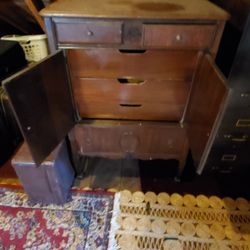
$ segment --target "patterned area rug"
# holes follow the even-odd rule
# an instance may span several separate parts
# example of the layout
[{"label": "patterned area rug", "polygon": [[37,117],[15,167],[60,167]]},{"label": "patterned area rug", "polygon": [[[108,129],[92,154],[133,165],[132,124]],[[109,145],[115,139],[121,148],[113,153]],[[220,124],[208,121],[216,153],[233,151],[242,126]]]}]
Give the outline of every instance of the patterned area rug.
[{"label": "patterned area rug", "polygon": [[190,250],[208,249],[213,250],[237,250],[250,250],[250,203],[242,197],[235,200],[228,198],[221,199],[215,196],[208,197],[201,195],[195,197],[191,195],[182,196],[178,194],[173,194],[170,196],[166,193],[161,193],[157,195],[153,192],[149,192],[145,194],[141,192],[136,192],[132,194],[129,191],[125,190],[121,192],[120,214],[117,221],[119,225],[119,229],[116,233],[116,238],[119,249],[137,250],[141,249],[146,250],[166,250],[168,249],[177,250],[181,249]]},{"label": "patterned area rug", "polygon": [[98,192],[92,192],[74,191],[72,201],[62,206],[42,206],[37,203],[34,207],[29,203],[26,195],[22,190],[5,188],[0,188],[0,249],[17,250],[22,249],[31,250],[39,249],[43,250],[62,249],[81,250],[85,249],[92,250],[97,250],[112,249],[114,234],[112,234],[113,229],[112,224],[114,213],[118,198],[118,195],[114,196],[112,193]]}]

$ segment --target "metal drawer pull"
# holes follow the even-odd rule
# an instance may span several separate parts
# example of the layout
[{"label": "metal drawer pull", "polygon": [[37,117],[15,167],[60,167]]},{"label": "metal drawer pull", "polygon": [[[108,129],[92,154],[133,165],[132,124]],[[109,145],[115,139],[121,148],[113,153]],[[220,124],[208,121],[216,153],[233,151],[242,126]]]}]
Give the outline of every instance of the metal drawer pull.
[{"label": "metal drawer pull", "polygon": [[139,104],[120,104],[121,107],[132,107],[133,108],[140,107],[143,105]]},{"label": "metal drawer pull", "polygon": [[248,135],[245,134],[241,135],[237,135],[225,134],[224,137],[226,139],[230,139],[231,141],[238,142],[244,142],[248,140]]},{"label": "metal drawer pull", "polygon": [[235,142],[243,142],[247,141],[247,137],[238,138],[236,137],[231,139],[231,140]]},{"label": "metal drawer pull", "polygon": [[117,78],[117,81],[122,84],[128,84],[135,85],[139,85],[145,82],[143,79],[136,78],[132,78],[126,77],[128,78]]},{"label": "metal drawer pull", "polygon": [[89,36],[93,36],[94,35],[93,31],[89,30],[87,32],[88,37]]},{"label": "metal drawer pull", "polygon": [[179,41],[181,41],[181,35],[179,34],[176,35],[176,40]]},{"label": "metal drawer pull", "polygon": [[250,127],[250,119],[239,119],[236,124],[236,127]]},{"label": "metal drawer pull", "polygon": [[221,161],[235,161],[237,157],[236,155],[232,154],[226,154],[222,156]]}]

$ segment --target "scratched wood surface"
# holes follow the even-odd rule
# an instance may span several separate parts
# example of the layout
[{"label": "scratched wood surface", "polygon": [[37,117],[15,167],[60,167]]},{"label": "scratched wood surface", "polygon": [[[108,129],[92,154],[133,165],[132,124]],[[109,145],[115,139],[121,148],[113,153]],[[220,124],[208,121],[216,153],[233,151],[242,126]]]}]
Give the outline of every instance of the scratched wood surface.
[{"label": "scratched wood surface", "polygon": [[228,18],[228,14],[223,10],[208,1],[196,0],[188,0],[190,1],[182,0],[154,0],[156,1],[148,0],[123,0],[119,1],[115,0],[65,0],[61,0],[50,5],[41,12],[41,15],[46,16],[76,16],[80,17],[123,18],[139,18],[162,19],[194,19],[223,20]]}]

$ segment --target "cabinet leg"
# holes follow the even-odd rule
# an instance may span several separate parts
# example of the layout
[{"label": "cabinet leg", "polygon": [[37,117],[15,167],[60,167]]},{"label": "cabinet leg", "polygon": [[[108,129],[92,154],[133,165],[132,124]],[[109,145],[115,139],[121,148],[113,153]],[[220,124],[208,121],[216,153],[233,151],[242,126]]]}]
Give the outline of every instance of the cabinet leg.
[{"label": "cabinet leg", "polygon": [[173,179],[177,182],[180,182],[181,180],[182,175],[185,167],[189,149],[187,137],[183,144],[183,148],[181,157],[179,159],[179,163],[178,172],[175,178]]},{"label": "cabinet leg", "polygon": [[176,181],[174,182],[179,182],[181,181],[181,177],[183,173],[186,163],[186,156],[185,158],[179,159],[178,173],[177,174],[174,179]]},{"label": "cabinet leg", "polygon": [[76,173],[76,177],[78,180],[82,180],[84,177],[86,173],[86,170],[88,166],[88,157],[86,156],[79,156],[79,159],[76,167],[77,169]]}]

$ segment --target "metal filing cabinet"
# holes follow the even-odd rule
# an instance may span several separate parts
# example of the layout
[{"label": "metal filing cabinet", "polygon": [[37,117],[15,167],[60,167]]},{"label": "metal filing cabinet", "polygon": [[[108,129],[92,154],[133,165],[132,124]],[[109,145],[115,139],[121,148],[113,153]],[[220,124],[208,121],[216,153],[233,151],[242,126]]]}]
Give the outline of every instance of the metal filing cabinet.
[{"label": "metal filing cabinet", "polygon": [[250,151],[250,15],[249,15],[231,70],[228,80],[228,85],[231,89],[231,93],[228,99],[228,103],[226,108],[214,142],[205,164],[198,169],[198,173],[204,172],[230,173],[247,173],[249,170],[250,161],[249,157]]}]

